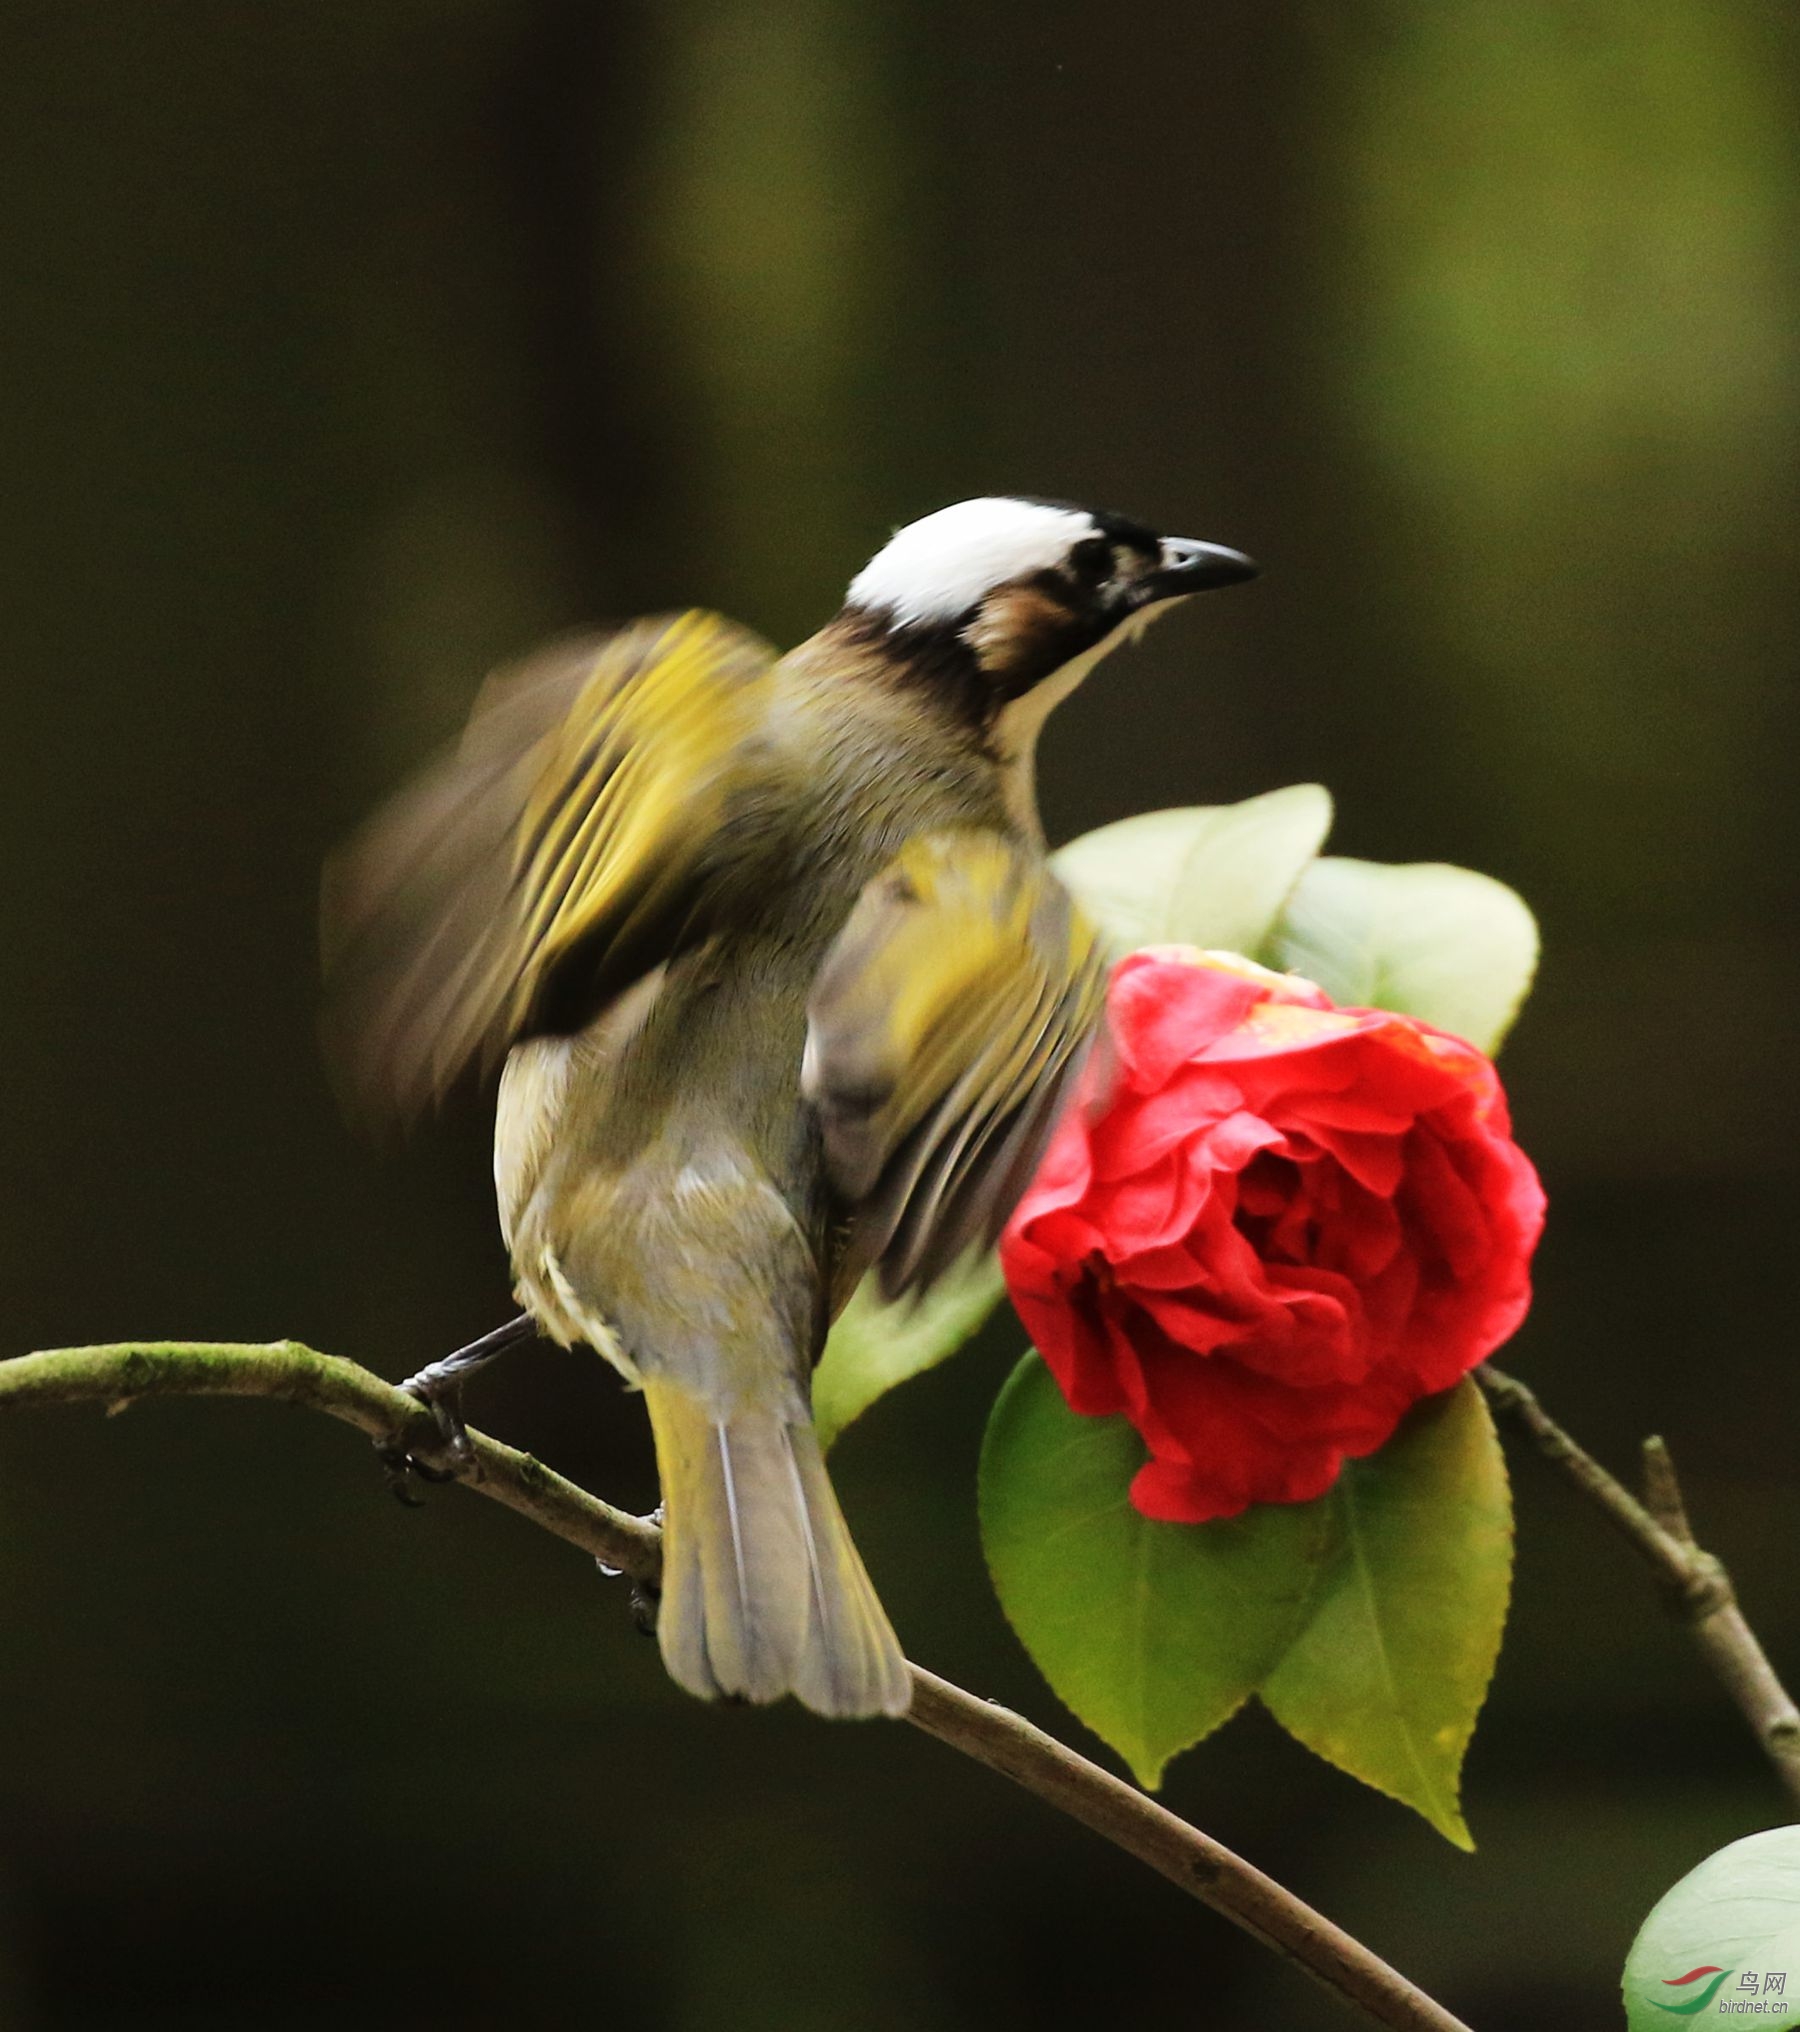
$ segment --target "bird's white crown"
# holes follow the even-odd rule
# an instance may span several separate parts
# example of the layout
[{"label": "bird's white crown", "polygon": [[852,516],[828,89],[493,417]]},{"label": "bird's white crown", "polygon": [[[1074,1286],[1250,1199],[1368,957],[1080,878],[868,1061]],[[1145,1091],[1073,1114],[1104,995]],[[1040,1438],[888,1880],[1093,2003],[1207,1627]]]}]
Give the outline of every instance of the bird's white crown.
[{"label": "bird's white crown", "polygon": [[947,623],[972,610],[995,586],[1060,564],[1074,545],[1097,530],[1087,512],[1005,497],[984,497],[956,503],[903,527],[852,581],[848,594],[849,605],[885,613],[896,627]]}]

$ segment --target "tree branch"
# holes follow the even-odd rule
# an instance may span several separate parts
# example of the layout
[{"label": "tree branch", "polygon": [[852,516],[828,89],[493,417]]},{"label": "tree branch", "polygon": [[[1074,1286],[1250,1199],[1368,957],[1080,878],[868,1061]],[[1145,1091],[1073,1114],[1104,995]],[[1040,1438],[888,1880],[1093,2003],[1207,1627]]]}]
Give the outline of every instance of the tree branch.
[{"label": "tree branch", "polygon": [[1800,1802],[1800,1714],[1738,1605],[1732,1583],[1723,1563],[1695,1543],[1669,1449],[1659,1436],[1644,1440],[1645,1502],[1640,1502],[1546,1413],[1532,1390],[1515,1379],[1484,1364],[1475,1375],[1499,1414],[1519,1428],[1609,1520],[1653,1569],[1672,1613],[1687,1626],[1711,1669],[1739,1708],[1791,1796]]},{"label": "tree branch", "polygon": [[[1469,2032],[1469,2028],[1349,1935],[1230,1850],[1022,1718],[913,1665],[913,1702],[907,1719],[917,1727],[1009,1779],[1135,1857],[1272,1948],[1375,2023],[1396,2032]],[[448,1467],[443,1438],[430,1414],[413,1398],[352,1362],[282,1343],[135,1343],[49,1351],[0,1362],[0,1407],[97,1402],[116,1413],[138,1400],[162,1396],[248,1396],[284,1400],[352,1424],[382,1447],[397,1447],[429,1467]],[[466,1484],[639,1582],[654,1585],[660,1570],[660,1534],[654,1526],[616,1510],[523,1453],[470,1430],[476,1473]]]}]

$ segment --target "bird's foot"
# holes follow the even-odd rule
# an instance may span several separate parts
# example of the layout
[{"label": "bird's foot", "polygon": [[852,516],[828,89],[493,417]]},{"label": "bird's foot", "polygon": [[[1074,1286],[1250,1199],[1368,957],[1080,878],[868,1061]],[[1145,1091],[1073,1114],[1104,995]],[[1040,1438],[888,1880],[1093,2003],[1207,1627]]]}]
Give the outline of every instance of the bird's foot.
[{"label": "bird's foot", "polygon": [[523,1315],[417,1372],[397,1386],[430,1410],[442,1441],[439,1460],[423,1461],[392,1440],[375,1443],[393,1495],[407,1507],[418,1507],[422,1501],[413,1488],[414,1481],[440,1485],[477,1474],[478,1463],[461,1414],[461,1387],[466,1378],[525,1340],[535,1337],[535,1325]]},{"label": "bird's foot", "polygon": [[429,1409],[442,1441],[440,1460],[425,1460],[394,1441],[377,1441],[376,1446],[391,1494],[406,1507],[422,1507],[423,1499],[414,1484],[441,1485],[470,1477],[479,1470],[460,1410],[460,1389],[454,1381],[435,1377],[431,1368],[403,1381],[399,1388]]},{"label": "bird's foot", "polygon": [[[655,1635],[661,1590],[651,1583],[632,1579],[629,1591],[629,1609],[633,1623],[642,1636]],[[660,1504],[637,1521],[661,1529],[664,1517],[664,1505]],[[623,1571],[596,1557],[596,1564],[600,1573],[607,1578],[619,1578]]]},{"label": "bird's foot", "polygon": [[458,1391],[453,1385],[434,1390],[421,1384],[426,1371],[402,1383],[399,1387],[430,1410],[442,1440],[441,1460],[425,1460],[393,1440],[375,1442],[390,1493],[406,1507],[422,1507],[423,1500],[414,1484],[444,1485],[476,1474],[477,1462],[461,1416]]},{"label": "bird's foot", "polygon": [[640,1635],[652,1638],[656,1633],[661,1591],[648,1583],[633,1581],[628,1600],[629,1612],[634,1626]]}]

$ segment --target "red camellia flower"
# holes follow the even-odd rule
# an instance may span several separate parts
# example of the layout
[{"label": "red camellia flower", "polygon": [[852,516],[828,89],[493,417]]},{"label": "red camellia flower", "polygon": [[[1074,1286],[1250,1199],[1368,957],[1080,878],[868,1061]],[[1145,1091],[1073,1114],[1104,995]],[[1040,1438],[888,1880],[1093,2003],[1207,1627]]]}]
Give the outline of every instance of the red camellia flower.
[{"label": "red camellia flower", "polygon": [[1511,1138],[1505,1098],[1490,1060],[1469,1043],[1406,1016],[1335,1006],[1312,984],[1226,956],[1162,947],[1133,954],[1113,970],[1103,1042],[1000,1246],[1013,1304],[1077,1413],[1126,1415],[1151,1454],[1131,1486],[1132,1503],[1148,1517],[1194,1522],[1237,1514],[1254,1502],[1311,1500],[1333,1485],[1343,1461],[1379,1448],[1414,1401],[1449,1387],[1513,1332],[1529,1307],[1529,1266],[1545,1207],[1535,1170]]}]

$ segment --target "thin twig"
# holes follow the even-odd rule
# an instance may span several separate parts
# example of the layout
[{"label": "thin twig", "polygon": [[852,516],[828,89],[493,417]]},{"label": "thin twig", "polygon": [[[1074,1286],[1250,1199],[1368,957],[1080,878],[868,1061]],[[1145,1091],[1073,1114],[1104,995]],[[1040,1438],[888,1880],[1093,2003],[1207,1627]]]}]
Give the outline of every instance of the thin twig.
[{"label": "thin twig", "polygon": [[[1357,1941],[1228,1849],[1014,1713],[913,1666],[913,1702],[908,1718],[917,1727],[1016,1783],[1140,1860],[1286,1957],[1377,2025],[1399,2032],[1469,2032],[1469,2028]],[[288,1401],[352,1424],[383,1447],[399,1447],[432,1468],[448,1466],[442,1434],[429,1413],[414,1399],[356,1364],[282,1341],[262,1346],[225,1343],[136,1343],[51,1351],[0,1362],[0,1406],[98,1402],[116,1411],[139,1399],[161,1396],[254,1396]],[[467,1484],[641,1583],[654,1584],[660,1572],[660,1535],[654,1526],[607,1505],[528,1456],[470,1430],[476,1472]]]},{"label": "thin twig", "polygon": [[1469,2032],[1459,2020],[1356,1940],[1238,1855],[1015,1713],[997,1704],[985,1702],[913,1664],[911,1723],[1017,1783],[1137,1858],[1290,1960],[1377,2024],[1420,2032]]},{"label": "thin twig", "polygon": [[1669,1449],[1659,1437],[1644,1441],[1645,1502],[1640,1502],[1546,1413],[1534,1393],[1521,1382],[1484,1364],[1475,1374],[1497,1411],[1529,1436],[1539,1451],[1594,1503],[1654,1570],[1673,1614],[1689,1628],[1706,1661],[1744,1716],[1789,1794],[1800,1802],[1800,1714],[1739,1607],[1730,1577],[1722,1562],[1696,1544]]},{"label": "thin twig", "polygon": [[1658,1435],[1650,1435],[1642,1443],[1642,1475],[1646,1506],[1659,1524],[1682,1545],[1693,1548],[1696,1542],[1670,1452],[1665,1441]]}]

